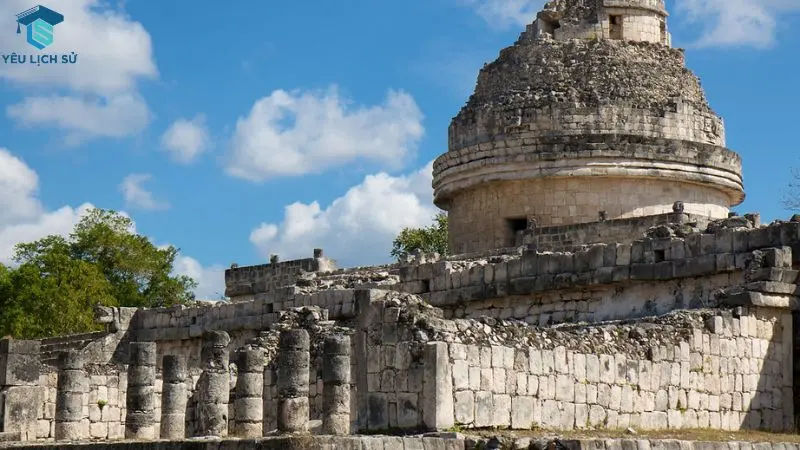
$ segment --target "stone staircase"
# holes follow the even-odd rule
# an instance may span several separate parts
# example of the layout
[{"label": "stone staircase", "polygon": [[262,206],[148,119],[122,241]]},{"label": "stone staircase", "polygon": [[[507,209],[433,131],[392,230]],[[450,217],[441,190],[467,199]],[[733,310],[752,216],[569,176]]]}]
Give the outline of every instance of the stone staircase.
[{"label": "stone staircase", "polygon": [[69,350],[82,350],[90,343],[107,335],[108,333],[104,331],[95,332],[73,335],[41,339],[40,359],[42,363],[55,366],[57,363],[58,357],[61,352]]}]

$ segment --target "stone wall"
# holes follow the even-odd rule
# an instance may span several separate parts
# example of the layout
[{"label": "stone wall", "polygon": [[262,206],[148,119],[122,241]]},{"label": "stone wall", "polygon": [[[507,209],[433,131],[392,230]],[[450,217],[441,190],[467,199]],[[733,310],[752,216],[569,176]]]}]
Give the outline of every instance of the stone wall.
[{"label": "stone wall", "polygon": [[[581,106],[564,105],[552,106],[525,102],[517,107],[510,105],[496,111],[481,112],[477,111],[466,114],[450,128],[450,151],[493,141],[492,137],[508,135],[509,131],[526,132],[518,137],[527,138],[539,137],[543,134],[570,136],[619,133],[655,138],[685,140],[719,146],[725,146],[725,129],[722,120],[714,114],[699,110],[689,102],[668,104],[650,108],[621,102],[615,105]],[[524,124],[525,128],[518,128]]]},{"label": "stone wall", "polygon": [[357,328],[354,354],[357,360],[366,361],[366,369],[356,373],[354,380],[358,387],[356,402],[358,412],[358,429],[377,431],[393,429],[415,430],[425,427],[425,407],[431,408],[430,403],[433,399],[425,395],[437,367],[426,360],[425,343],[411,326],[417,318],[426,317],[435,310],[407,294],[385,291],[370,290],[360,292],[358,306],[360,313]]},{"label": "stone wall", "polygon": [[335,264],[332,260],[323,257],[322,249],[317,249],[315,253],[315,257],[311,258],[279,262],[255,266],[240,267],[233,267],[225,271],[226,292],[224,296],[238,299],[244,301],[253,299],[252,294],[258,292],[263,292],[267,290],[275,290],[280,287],[293,283],[302,272],[308,272],[327,271],[335,269]]},{"label": "stone wall", "polygon": [[630,321],[589,325],[532,327],[523,321],[486,319],[475,320],[445,320],[437,310],[401,294],[372,293],[369,298],[369,310],[361,350],[371,362],[359,385],[369,386],[360,399],[359,410],[365,413],[362,429],[417,428],[447,429],[453,427],[543,429],[703,429],[788,431],[794,428],[793,367],[794,341],[791,312],[784,308],[756,306],[678,311],[665,315]]},{"label": "stone wall", "polygon": [[[129,442],[77,443],[72,444],[58,443],[44,443],[25,446],[29,450],[62,450],[67,449],[84,450],[161,450],[165,449],[186,450],[248,450],[252,449],[267,450],[318,450],[361,449],[390,450],[465,450],[465,441],[461,438],[410,436],[405,437],[391,436],[349,436],[345,437],[323,436],[296,436],[292,437],[275,437],[260,439],[226,440],[197,440],[189,441]],[[1,441],[0,448],[5,448]]]},{"label": "stone wall", "polygon": [[[95,373],[88,376],[88,390],[83,397],[83,407],[84,425],[92,439],[124,439],[124,426],[126,410],[126,397],[127,375],[123,367],[94,367],[90,368],[90,373]],[[51,369],[40,375],[39,385],[43,390],[43,402],[37,425],[37,439],[53,439],[55,431],[57,372]],[[161,383],[159,379],[156,386],[156,403],[160,409]]]},{"label": "stone wall", "polygon": [[[696,233],[684,237],[649,238],[628,244],[598,245],[577,253],[549,253],[525,252],[521,257],[509,256],[461,262],[447,261],[404,266],[401,271],[402,284],[397,288],[420,295],[434,305],[443,308],[449,317],[475,317],[479,315],[508,318],[515,317],[534,323],[558,323],[568,320],[596,321],[628,318],[651,314],[662,314],[676,308],[715,306],[723,289],[748,283],[759,289],[773,290],[780,284],[790,291],[798,273],[790,267],[799,260],[800,222],[785,222],[755,229],[718,229],[716,233]],[[763,251],[772,255],[764,260]]]},{"label": "stone wall", "polygon": [[[496,437],[490,438],[469,437],[457,434],[446,436],[361,436],[347,437],[313,436],[277,437],[260,439],[230,440],[137,442],[62,444],[41,444],[25,446],[30,450],[84,449],[89,450],[161,450],[165,448],[180,450],[244,450],[248,449],[275,450],[328,450],[351,449],[392,450],[474,450],[511,448],[520,450],[548,448],[560,448],[574,450],[777,450],[790,450],[798,448],[798,443],[789,442],[731,441],[699,441],[668,439],[652,439],[645,437],[625,439],[617,438],[588,438],[584,439],[544,437],[538,438],[523,437],[519,438]],[[4,449],[2,441],[0,447]]]},{"label": "stone wall", "polygon": [[[275,361],[278,330],[293,326],[309,328],[316,341],[312,347],[309,398],[311,420],[320,420],[322,411],[322,357],[320,344],[325,331],[316,327],[316,323],[328,323],[327,309],[282,307],[281,313],[274,313],[276,319],[259,330],[243,330],[232,327],[229,350],[253,347],[266,349],[268,358],[264,373],[264,432],[268,433],[276,429],[277,377]],[[113,360],[101,365],[93,364],[88,367],[88,389],[82,398],[84,425],[92,439],[120,439],[125,436],[124,427],[126,411],[127,378],[126,365]],[[168,333],[163,336],[170,339],[156,340],[158,369],[154,391],[156,430],[160,426],[161,410],[162,377],[161,364],[165,355],[180,355],[187,359],[186,391],[190,399],[195,397],[202,372],[202,338],[176,338]],[[39,377],[38,386],[43,392],[43,401],[39,414],[35,436],[40,439],[52,439],[54,435],[58,372],[54,366],[44,366],[44,373]],[[197,418],[194,403],[190,400],[186,415],[186,430],[188,436],[194,436]],[[234,403],[237,374],[234,368],[231,372],[229,416],[231,428],[236,419]],[[156,337],[156,328],[135,331],[135,340]],[[323,299],[336,292],[323,292],[315,296],[320,304],[326,303]],[[164,310],[141,310],[139,314],[163,314]],[[299,323],[298,316],[314,316],[304,320],[303,324]],[[232,304],[233,309],[241,309],[243,304]],[[353,359],[353,372],[357,370],[357,361]],[[353,291],[348,291],[352,308]],[[169,308],[172,312],[185,310],[181,308]],[[206,331],[210,331],[215,327],[209,326]]]},{"label": "stone wall", "polygon": [[161,348],[172,348],[179,350],[189,358],[190,365],[199,360],[200,350],[199,339],[205,331],[224,330],[232,334],[234,342],[241,343],[254,336],[261,330],[266,329],[280,321],[281,311],[297,307],[316,306],[326,309],[331,319],[346,319],[354,317],[354,289],[335,289],[303,294],[302,289],[295,286],[284,286],[275,290],[258,291],[259,299],[232,303],[221,302],[200,307],[179,307],[147,309],[139,310],[134,327],[136,340],[158,342]]},{"label": "stone wall", "polygon": [[[545,227],[597,222],[600,211],[605,211],[609,219],[633,219],[641,216],[658,215],[670,212],[676,200],[683,200],[686,212],[705,217],[709,220],[727,217],[729,211],[730,199],[727,194],[715,188],[658,179],[632,179],[609,177],[565,177],[559,178],[547,178],[493,183],[482,188],[462,191],[449,199],[449,239],[454,252],[469,252],[488,248],[511,246],[515,241],[514,229],[510,224],[509,220],[532,218]],[[635,238],[636,234],[630,233],[631,238]]]},{"label": "stone wall", "polygon": [[755,439],[747,440],[743,437],[738,440],[721,440],[713,441],[678,439],[654,439],[646,436],[623,438],[615,437],[557,438],[505,437],[499,436],[491,438],[466,438],[465,443],[465,450],[481,450],[490,448],[499,449],[533,449],[554,448],[576,450],[742,450],[793,450],[800,447],[792,438],[783,438],[787,442],[775,441],[762,441]]},{"label": "stone wall", "polygon": [[602,243],[611,244],[629,244],[645,235],[649,229],[661,225],[677,225],[693,223],[699,228],[705,229],[709,221],[709,217],[685,213],[667,213],[663,214],[619,219],[605,220],[586,223],[560,226],[544,227],[537,226],[525,231],[522,237],[522,245],[534,244],[537,250],[542,251],[572,252],[581,250],[588,244]]},{"label": "stone wall", "polygon": [[[711,114],[710,119],[715,117],[706,99],[698,78],[685,68],[685,54],[680,50],[644,42],[625,42],[605,40],[572,40],[563,42],[556,41],[520,42],[501,51],[498,59],[482,68],[478,76],[476,90],[452,123],[463,127],[474,122],[475,116],[482,108],[490,109],[493,114],[512,108],[523,108],[530,111],[549,107],[576,111],[578,121],[588,123],[599,120],[581,112],[581,107],[613,106],[634,111],[634,123],[647,123],[640,117],[655,116],[657,111],[664,112]],[[675,103],[684,103],[692,106],[692,110],[674,111]],[[606,116],[614,110],[607,110]]]},{"label": "stone wall", "polygon": [[667,324],[649,322],[558,333],[550,341],[535,336],[535,346],[526,347],[526,340],[514,335],[515,346],[449,344],[449,359],[452,366],[454,422],[467,427],[509,427],[513,429],[637,429],[650,430],[682,428],[735,430],[744,429],[788,431],[793,429],[792,374],[784,369],[793,365],[791,313],[771,309],[755,308],[734,315],[719,312],[703,317],[688,315],[684,323],[669,324],[671,317],[659,320]]},{"label": "stone wall", "polygon": [[[609,39],[654,43],[669,46],[671,42],[671,38],[666,29],[665,17],[661,14],[648,9],[625,7],[627,2],[620,2],[612,3],[605,8],[600,10],[599,21],[577,23],[561,22],[561,26],[549,33],[556,41],[564,41],[572,39]],[[609,19],[612,15],[620,17],[622,29],[617,33],[612,32],[612,26]],[[529,31],[534,37],[539,30],[548,30],[548,26],[540,22],[535,24]]]},{"label": "stone wall", "polygon": [[[538,39],[554,39],[558,41],[573,39],[612,39],[658,43],[669,46],[671,39],[666,29],[666,12],[664,2],[659,0],[592,0],[588,2],[571,0],[548,1],[534,23],[528,26],[520,39],[531,43]],[[619,15],[625,28],[613,31],[609,21],[609,15]]]},{"label": "stone wall", "polygon": [[[183,355],[190,364],[186,391],[194,397],[200,376],[202,336],[206,331],[227,330],[232,338],[227,349],[262,348],[267,352],[264,399],[266,429],[273,429],[277,398],[274,364],[278,332],[287,328],[306,328],[312,336],[310,419],[320,418],[322,403],[320,338],[337,330],[353,334],[351,415],[354,430],[416,429],[447,429],[469,416],[464,404],[473,398],[473,427],[493,424],[484,411],[491,397],[491,416],[507,407],[512,421],[515,402],[535,402],[530,414],[562,415],[540,426],[555,426],[571,420],[580,428],[584,410],[607,423],[649,425],[666,417],[670,428],[680,421],[715,428],[743,427],[777,429],[776,418],[793,414],[793,405],[775,398],[792,399],[793,379],[790,356],[793,349],[790,308],[795,305],[800,222],[784,222],[753,229],[751,220],[737,217],[710,224],[707,233],[644,239],[629,244],[597,245],[576,253],[544,253],[532,251],[461,261],[421,256],[392,268],[307,275],[257,301],[190,308],[137,310],[125,329],[118,320],[97,340],[99,350],[112,341],[118,345],[87,366],[89,387],[81,400],[87,433],[97,439],[120,437],[126,412],[126,346],[129,341],[155,341],[159,365],[164,355]],[[595,358],[623,355],[638,370],[680,371],[679,382],[623,381],[592,377],[571,384]],[[54,368],[47,366],[37,381],[45,396],[36,401],[35,436],[52,438],[57,379]],[[631,397],[636,405],[659,401],[652,409],[632,411],[611,401],[611,396]],[[621,336],[624,344],[634,335],[644,338],[636,348],[610,346],[597,336]],[[357,286],[359,281],[387,283],[380,289],[327,289],[331,287]],[[40,356],[21,344],[15,356],[23,361]],[[546,370],[530,362],[551,360],[569,361]],[[191,402],[187,412],[187,431],[192,434],[196,415]],[[159,419],[161,383],[157,381],[155,411]],[[630,326],[607,321],[642,318]],[[33,386],[30,382],[18,386],[23,395]],[[231,370],[230,389],[236,385],[236,372]],[[698,389],[698,383],[715,387],[713,391]],[[712,374],[719,377],[719,387],[709,381]],[[672,313],[707,308],[710,312]],[[670,407],[662,409],[664,390]],[[26,395],[11,400],[24,405]],[[235,419],[232,401],[228,417]]]}]

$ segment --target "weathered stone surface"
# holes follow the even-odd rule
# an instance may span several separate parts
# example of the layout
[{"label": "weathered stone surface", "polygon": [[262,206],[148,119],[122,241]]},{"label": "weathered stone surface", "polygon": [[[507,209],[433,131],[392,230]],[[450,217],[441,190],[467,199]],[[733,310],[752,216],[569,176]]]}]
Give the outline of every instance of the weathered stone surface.
[{"label": "weathered stone surface", "polygon": [[187,374],[186,358],[182,355],[165,355],[163,358],[162,368],[163,372],[163,379],[165,383],[182,383],[186,380]]},{"label": "weathered stone surface", "polygon": [[84,397],[88,384],[87,375],[84,369],[84,355],[76,351],[68,351],[60,354],[59,359],[60,370],[58,375],[59,379],[57,386],[55,408],[55,421],[54,436],[56,440],[69,440],[84,439],[89,436],[89,424],[84,409]]},{"label": "weathered stone surface", "polygon": [[26,386],[37,385],[40,371],[40,345],[39,341],[16,340],[5,338],[0,341],[0,386]]},{"label": "weathered stone surface", "polygon": [[201,357],[206,371],[227,371],[229,366],[229,351],[228,346],[230,343],[230,337],[228,332],[214,330],[205,332],[202,337],[202,350]]},{"label": "weathered stone surface", "polygon": [[234,432],[237,436],[248,437],[262,436],[263,424],[263,403],[264,379],[263,375],[265,363],[264,351],[260,349],[249,350],[245,349],[237,351],[236,355],[237,367],[239,371],[236,384],[236,397],[234,401]]},{"label": "weathered stone surface", "polygon": [[197,418],[196,434],[200,436],[212,436],[223,437],[228,435],[228,405],[230,398],[230,391],[229,352],[230,336],[224,331],[209,331],[203,334],[202,349],[202,358],[204,369],[197,384]]},{"label": "weathered stone surface", "polygon": [[278,430],[282,432],[303,432],[308,431],[309,410],[309,398],[310,338],[308,332],[302,328],[282,331],[279,337],[278,370],[277,390],[278,396]]},{"label": "weathered stone surface", "polygon": [[322,370],[323,384],[322,415],[322,433],[333,435],[342,435],[349,434],[351,426],[350,407],[350,396],[351,344],[349,336],[341,335],[332,335],[325,339],[323,346],[323,366]]},{"label": "weathered stone surface", "polygon": [[37,422],[40,416],[44,395],[44,389],[38,386],[11,386],[0,390],[0,419],[2,419],[3,432],[13,433],[19,433],[21,441],[32,441],[37,439]]},{"label": "weathered stone surface", "polygon": [[156,439],[158,435],[155,428],[156,416],[155,410],[156,406],[155,389],[157,354],[157,345],[153,342],[131,342],[129,346],[129,357],[128,378],[126,397],[125,437],[131,439]]},{"label": "weathered stone surface", "polygon": [[163,439],[182,439],[186,437],[185,422],[185,417],[188,399],[185,382],[187,374],[186,359],[181,355],[164,355],[163,360],[163,380],[161,404],[161,415],[159,436]]}]

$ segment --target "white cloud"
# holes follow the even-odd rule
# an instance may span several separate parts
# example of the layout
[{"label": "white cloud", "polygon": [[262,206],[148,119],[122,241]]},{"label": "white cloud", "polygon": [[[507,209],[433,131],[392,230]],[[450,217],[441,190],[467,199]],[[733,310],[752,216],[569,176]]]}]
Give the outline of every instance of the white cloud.
[{"label": "white cloud", "polygon": [[224,275],[225,268],[220,265],[214,265],[209,267],[205,267],[197,260],[189,256],[179,255],[176,259],[174,267],[174,273],[188,276],[198,283],[197,287],[194,291],[197,300],[219,300],[224,297],[225,288]]},{"label": "white cloud", "polygon": [[702,47],[721,46],[746,46],[758,48],[767,48],[774,44],[780,18],[788,13],[800,11],[800,0],[674,0],[678,12],[683,15],[688,22],[702,25],[700,36],[695,44]]},{"label": "white cloud", "polygon": [[210,137],[205,124],[205,118],[200,115],[191,120],[181,119],[174,122],[163,135],[161,139],[161,144],[164,149],[171,153],[173,160],[184,164],[192,162],[202,153],[208,149],[210,141]]},{"label": "white cloud", "polygon": [[38,175],[32,170],[20,159],[11,154],[6,148],[0,148],[0,223],[12,224],[38,216],[42,210],[42,206],[35,196],[38,189]]},{"label": "white cloud", "polygon": [[7,107],[7,115],[21,124],[28,127],[41,126],[51,126],[62,129],[68,130],[70,143],[77,143],[92,136],[125,137],[142,131],[148,124],[151,116],[146,103],[139,95],[123,94],[115,97],[101,97],[49,96],[28,97],[18,104]]},{"label": "white cloud", "polygon": [[290,92],[277,90],[256,102],[247,117],[238,119],[232,142],[232,148],[227,170],[230,175],[258,182],[276,176],[293,176],[320,172],[325,169],[363,160],[380,163],[389,168],[399,168],[416,147],[424,132],[422,124],[423,115],[412,97],[407,93],[389,90],[385,104],[378,106],[351,106],[352,102],[341,97],[334,86],[325,92],[307,91]]},{"label": "white cloud", "polygon": [[[69,236],[75,226],[86,213],[96,207],[90,203],[85,203],[77,207],[64,206],[54,211],[46,211],[42,206],[37,196],[38,190],[38,175],[23,161],[4,148],[0,148],[0,264],[14,265],[12,260],[15,244],[34,241],[49,235]],[[190,276],[199,284],[194,294],[200,299],[218,299],[224,291],[224,267],[217,265],[206,267],[195,259],[185,255],[178,255],[174,268],[174,273]],[[126,212],[120,212],[123,216],[130,217]],[[135,232],[135,224],[130,231]]]},{"label": "white cloud", "polygon": [[152,211],[169,209],[170,206],[168,202],[156,199],[151,191],[145,188],[144,184],[152,179],[151,174],[135,173],[125,177],[119,188],[123,195],[127,205],[132,208]]},{"label": "white cloud", "polygon": [[29,242],[51,234],[68,235],[81,216],[93,206],[88,202],[76,208],[65,206],[54,211],[46,211],[38,198],[39,180],[38,175],[21,159],[4,148],[0,148],[0,263],[10,264],[16,243]]},{"label": "white cloud", "polygon": [[[10,117],[26,126],[53,126],[85,138],[97,136],[117,137],[133,135],[141,131],[151,120],[147,105],[138,93],[137,85],[140,80],[157,78],[158,73],[154,59],[151,38],[143,26],[101,0],[75,0],[51,5],[66,17],[63,23],[56,25],[54,43],[41,52],[26,43],[24,32],[18,35],[10,34],[0,45],[0,53],[7,55],[13,52],[25,55],[78,53],[78,64],[58,64],[37,66],[29,64],[0,64],[0,77],[24,88],[49,89],[58,96],[38,94],[8,108],[7,112]],[[0,3],[0,30],[15,30],[15,14],[32,7],[28,0],[8,0]]]},{"label": "white cloud", "polygon": [[283,259],[311,257],[314,248],[323,248],[328,256],[347,266],[373,264],[389,262],[392,241],[402,228],[431,225],[438,210],[432,203],[432,162],[421,169],[405,176],[394,177],[383,173],[368,176],[358,185],[353,187],[324,209],[316,201],[309,204],[296,203],[286,206],[283,222],[279,225],[263,223],[252,231],[250,239],[263,257],[276,253]]},{"label": "white cloud", "polygon": [[12,265],[15,244],[34,241],[49,235],[56,235],[67,236],[81,217],[95,207],[89,203],[84,203],[76,208],[65,206],[54,211],[44,212],[25,221],[10,223],[0,222],[0,263]]}]

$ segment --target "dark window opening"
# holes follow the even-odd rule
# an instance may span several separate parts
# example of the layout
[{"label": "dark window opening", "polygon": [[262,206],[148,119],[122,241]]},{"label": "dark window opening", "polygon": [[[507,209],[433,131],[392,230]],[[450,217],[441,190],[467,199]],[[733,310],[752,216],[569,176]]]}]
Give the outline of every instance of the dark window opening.
[{"label": "dark window opening", "polygon": [[506,220],[509,228],[510,234],[509,246],[517,246],[522,244],[521,237],[522,233],[528,228],[528,222],[527,218],[511,218]]},{"label": "dark window opening", "polygon": [[560,28],[560,24],[558,20],[549,20],[542,18],[537,19],[538,24],[539,32],[553,36],[555,31]]},{"label": "dark window opening", "polygon": [[665,250],[655,250],[654,253],[654,258],[656,263],[664,262],[666,258],[665,257]]},{"label": "dark window opening", "polygon": [[623,40],[623,20],[622,16],[618,15],[609,15],[610,31],[610,38],[616,40]]},{"label": "dark window opening", "polygon": [[666,21],[662,19],[660,22],[660,33],[661,41],[662,45],[667,43],[666,30]]}]

